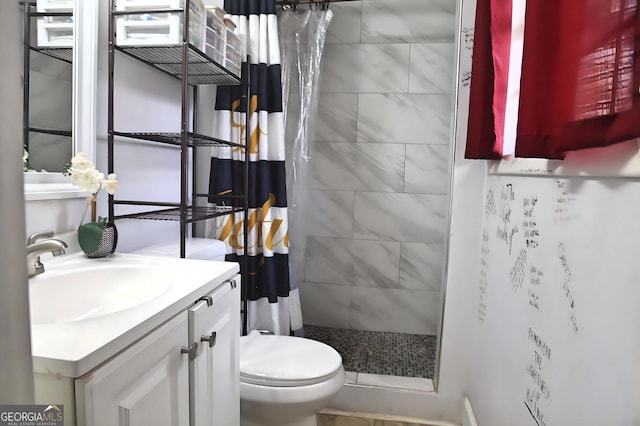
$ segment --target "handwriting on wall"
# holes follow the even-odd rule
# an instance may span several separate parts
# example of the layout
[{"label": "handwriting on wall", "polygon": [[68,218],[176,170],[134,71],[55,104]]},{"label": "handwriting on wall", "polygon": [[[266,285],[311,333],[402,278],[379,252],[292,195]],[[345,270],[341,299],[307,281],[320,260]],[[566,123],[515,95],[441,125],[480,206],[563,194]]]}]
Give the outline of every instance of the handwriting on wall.
[{"label": "handwriting on wall", "polygon": [[495,195],[492,189],[489,189],[486,195],[485,200],[485,214],[487,217],[491,217],[496,215],[497,211],[497,207],[495,197]]},{"label": "handwriting on wall", "polygon": [[472,55],[473,50],[474,38],[474,27],[472,26],[466,26],[462,29],[463,41],[463,48],[467,51],[469,55]]},{"label": "handwriting on wall", "polygon": [[564,243],[560,243],[558,246],[558,258],[561,264],[562,270],[562,294],[566,300],[569,320],[574,333],[578,333],[579,330],[575,310],[575,300],[571,289],[574,279],[566,253],[566,248]]},{"label": "handwriting on wall", "polygon": [[557,196],[556,197],[556,205],[554,209],[553,215],[555,223],[563,223],[572,221],[575,217],[571,214],[570,207],[571,203],[575,201],[575,198],[571,196],[567,188],[567,180],[557,180],[556,183]]},{"label": "handwriting on wall", "polygon": [[547,413],[551,404],[551,390],[544,374],[546,364],[551,362],[551,349],[547,343],[540,337],[540,334],[529,327],[528,332],[528,340],[530,344],[531,352],[531,356],[527,362],[526,370],[527,374],[527,382],[524,403],[536,424],[540,426],[546,426],[547,422]]},{"label": "handwriting on wall", "polygon": [[553,169],[546,168],[530,167],[526,167],[518,169],[518,173],[522,174],[539,175],[550,175],[554,173]]},{"label": "handwriting on wall", "polygon": [[528,248],[536,249],[539,245],[540,232],[535,214],[535,208],[538,202],[538,196],[531,197],[523,197],[523,210],[524,218],[522,223],[525,246]]},{"label": "handwriting on wall", "polygon": [[512,213],[513,211],[512,206],[515,201],[515,194],[513,190],[513,186],[510,182],[502,188],[500,200],[500,224],[498,225],[496,234],[499,239],[504,241],[507,245],[509,254],[511,255],[513,238],[515,234],[519,233],[519,228],[515,221],[512,221]]},{"label": "handwriting on wall", "polygon": [[471,79],[471,71],[462,71],[461,74],[461,83],[463,87],[470,87]]},{"label": "handwriting on wall", "polygon": [[510,275],[512,285],[512,289],[515,293],[521,288],[524,282],[526,274],[527,255],[527,251],[522,247],[514,265],[511,270]]},{"label": "handwriting on wall", "polygon": [[489,243],[489,233],[484,230],[482,240],[480,262],[479,293],[478,306],[478,319],[483,323],[486,317],[487,290],[489,283],[487,273],[488,275],[489,258],[490,254]]},{"label": "handwriting on wall", "polygon": [[[485,227],[483,230],[480,259],[479,282],[478,311],[477,312],[479,321],[484,322],[486,317],[487,305],[487,293],[489,282],[488,275],[490,256],[490,247],[491,243],[490,236]],[[495,195],[493,190],[489,189],[485,197],[485,220],[490,217],[495,217],[497,213],[497,204]]]},{"label": "handwriting on wall", "polygon": [[540,287],[543,274],[539,269],[532,265],[529,270],[530,279],[529,284],[528,294],[529,300],[529,306],[533,308],[537,311],[541,310],[540,309]]},{"label": "handwriting on wall", "polygon": [[[471,77],[471,66],[473,50],[474,38],[474,26],[465,26],[462,30],[462,48],[464,57],[469,58],[468,64],[468,68],[461,69],[461,83],[463,87],[470,87]],[[463,62],[461,57],[461,64]]]},{"label": "handwriting on wall", "polygon": [[[601,183],[592,185],[595,196],[591,203],[590,183],[578,179],[551,177],[530,178],[489,172],[486,178],[486,188],[482,195],[484,219],[481,236],[477,305],[470,307],[478,319],[477,330],[480,339],[490,340],[503,349],[501,360],[488,362],[489,367],[500,372],[500,384],[508,395],[504,400],[513,403],[507,424],[550,426],[570,424],[567,405],[580,404],[576,394],[584,390],[577,387],[578,377],[589,377],[593,372],[592,364],[567,362],[571,358],[600,359],[600,354],[594,351],[585,356],[582,342],[593,339],[593,333],[601,334],[600,328],[594,329],[589,318],[615,301],[613,292],[599,292],[603,289],[591,288],[590,282],[600,278],[598,260],[609,260],[615,255],[620,257],[615,244],[608,242],[626,235],[625,226],[611,231],[608,225],[593,229],[607,212],[615,220],[617,212],[623,211],[625,220],[629,212],[620,208],[617,198],[611,201]],[[598,314],[598,324],[626,322],[626,318],[609,315],[601,321]],[[603,240],[610,244],[605,247],[612,253],[602,254],[594,249],[595,244],[602,245]],[[620,377],[628,377],[628,367],[621,362]],[[629,250],[630,245],[620,245],[620,249]],[[610,355],[606,351],[602,355],[603,360]],[[582,416],[580,424],[587,424]],[[591,206],[601,200],[602,204]]]}]

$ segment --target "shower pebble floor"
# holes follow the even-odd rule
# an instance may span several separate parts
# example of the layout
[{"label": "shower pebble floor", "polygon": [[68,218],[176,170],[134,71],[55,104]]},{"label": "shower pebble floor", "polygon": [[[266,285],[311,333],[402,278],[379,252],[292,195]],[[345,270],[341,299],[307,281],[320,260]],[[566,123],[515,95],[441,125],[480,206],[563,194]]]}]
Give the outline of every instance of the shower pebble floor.
[{"label": "shower pebble floor", "polygon": [[397,333],[389,332],[377,332],[306,325],[304,327],[305,337],[325,343],[336,349],[341,355],[343,359],[343,365],[346,371],[360,373],[433,379],[434,375],[436,348],[436,336]]}]

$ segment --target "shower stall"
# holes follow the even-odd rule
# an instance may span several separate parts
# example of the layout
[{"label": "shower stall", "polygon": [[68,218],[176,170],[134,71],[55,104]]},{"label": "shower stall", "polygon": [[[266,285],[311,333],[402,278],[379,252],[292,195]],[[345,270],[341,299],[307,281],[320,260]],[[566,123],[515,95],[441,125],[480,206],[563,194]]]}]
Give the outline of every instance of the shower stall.
[{"label": "shower stall", "polygon": [[[449,181],[448,172],[454,62],[454,41],[456,6],[455,0],[367,0],[359,1],[329,1],[328,8],[331,13],[324,35],[321,24],[311,24],[312,34],[286,26],[291,14],[301,15],[305,9],[326,14],[327,3],[304,5],[302,1],[281,2],[290,10],[278,10],[283,66],[283,82],[291,82],[288,92],[297,100],[288,103],[286,132],[293,163],[288,164],[291,249],[295,283],[299,286],[306,337],[321,340],[335,347],[342,354],[346,370],[359,375],[379,375],[433,378],[442,302],[441,295],[445,257]],[[321,64],[308,56],[294,63],[288,78],[285,68],[291,64],[285,43],[293,44],[298,51],[305,42],[325,40]],[[295,73],[303,73],[306,80],[296,85]],[[299,64],[307,65],[321,73],[312,75]],[[307,115],[290,121],[302,109]],[[310,99],[308,111],[302,99]],[[307,92],[316,83],[318,89]]]}]

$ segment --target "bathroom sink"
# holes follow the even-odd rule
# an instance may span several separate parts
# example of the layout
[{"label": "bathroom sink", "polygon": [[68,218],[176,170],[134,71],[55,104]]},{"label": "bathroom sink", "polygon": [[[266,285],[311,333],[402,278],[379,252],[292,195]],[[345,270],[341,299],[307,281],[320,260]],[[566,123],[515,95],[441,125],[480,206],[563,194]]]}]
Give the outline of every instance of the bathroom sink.
[{"label": "bathroom sink", "polygon": [[29,280],[31,325],[45,325],[86,320],[116,313],[144,304],[165,294],[172,287],[172,282],[158,265],[137,264],[132,262],[112,264],[108,263],[104,264],[87,262],[72,262],[68,264],[61,264],[51,268]]},{"label": "bathroom sink", "polygon": [[81,377],[153,331],[162,324],[175,318],[184,323],[184,333],[180,333],[180,339],[187,343],[187,311],[201,296],[209,294],[239,272],[239,264],[235,262],[220,262],[152,256],[117,252],[104,258],[90,259],[80,251],[54,257],[50,254],[40,257],[45,267],[44,273],[31,277],[28,282],[30,298],[31,342],[34,372],[50,376]]}]

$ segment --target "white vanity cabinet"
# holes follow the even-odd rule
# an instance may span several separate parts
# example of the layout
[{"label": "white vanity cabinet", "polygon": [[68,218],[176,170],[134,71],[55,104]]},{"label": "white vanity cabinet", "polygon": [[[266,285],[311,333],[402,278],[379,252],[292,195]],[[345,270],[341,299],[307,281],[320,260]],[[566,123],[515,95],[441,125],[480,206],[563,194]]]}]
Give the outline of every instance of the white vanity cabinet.
[{"label": "white vanity cabinet", "polygon": [[130,426],[189,426],[189,410],[188,353],[183,353],[182,348],[188,346],[188,313],[183,312],[102,366],[80,378],[76,379],[76,401],[78,425],[105,426],[125,425]]},{"label": "white vanity cabinet", "polygon": [[[240,292],[241,282],[238,263],[161,258],[119,254],[105,260],[103,266],[113,262],[115,272],[128,263],[156,268],[167,266],[162,272],[172,284],[163,294],[144,304],[109,315],[48,325],[32,325],[36,403],[64,405],[65,426],[233,426],[239,424],[239,374]],[[78,263],[89,262],[80,257]]]},{"label": "white vanity cabinet", "polygon": [[224,282],[210,293],[202,297],[187,310],[180,313],[145,337],[102,366],[75,380],[77,426],[229,426],[239,424],[239,381],[240,275]]},{"label": "white vanity cabinet", "polygon": [[197,355],[189,367],[191,403],[191,426],[230,426],[239,424],[239,355],[240,317],[240,278],[237,277],[204,297],[189,310],[189,342],[198,342]]}]

